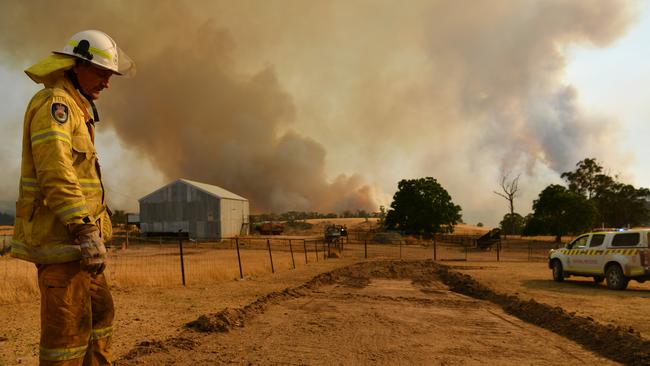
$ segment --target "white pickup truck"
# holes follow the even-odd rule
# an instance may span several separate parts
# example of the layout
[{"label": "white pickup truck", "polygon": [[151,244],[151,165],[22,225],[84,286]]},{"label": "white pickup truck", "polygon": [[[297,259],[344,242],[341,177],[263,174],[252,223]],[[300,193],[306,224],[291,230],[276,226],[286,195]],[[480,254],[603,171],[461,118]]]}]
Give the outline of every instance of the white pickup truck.
[{"label": "white pickup truck", "polygon": [[591,277],[598,283],[606,279],[608,288],[622,290],[626,288],[630,280],[635,280],[639,282],[644,282],[650,279],[650,252],[649,248],[650,238],[650,229],[632,229],[626,230],[620,229],[612,230],[597,231],[581,235],[569,243],[563,248],[551,250],[549,254],[549,267],[552,271],[554,280],[560,282],[571,275]]}]

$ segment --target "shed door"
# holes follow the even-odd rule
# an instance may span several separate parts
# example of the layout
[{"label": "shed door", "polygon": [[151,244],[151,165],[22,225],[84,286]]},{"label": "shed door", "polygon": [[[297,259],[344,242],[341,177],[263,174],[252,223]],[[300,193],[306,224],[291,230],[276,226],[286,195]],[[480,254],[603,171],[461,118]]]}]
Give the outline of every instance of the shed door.
[{"label": "shed door", "polygon": [[196,237],[199,238],[205,238],[206,236],[206,223],[203,221],[197,221],[196,226]]}]

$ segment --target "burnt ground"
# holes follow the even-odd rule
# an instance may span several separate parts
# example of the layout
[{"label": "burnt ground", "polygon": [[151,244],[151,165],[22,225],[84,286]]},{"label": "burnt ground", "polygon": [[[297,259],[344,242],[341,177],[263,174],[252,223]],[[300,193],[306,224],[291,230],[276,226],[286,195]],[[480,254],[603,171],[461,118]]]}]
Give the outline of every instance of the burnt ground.
[{"label": "burnt ground", "polygon": [[250,364],[461,364],[497,363],[502,364],[624,364],[637,365],[650,364],[650,344],[633,329],[601,324],[588,317],[577,316],[562,309],[509,295],[499,294],[449,267],[427,261],[375,261],[359,263],[318,275],[302,285],[267,294],[240,308],[227,308],[215,313],[201,315],[176,336],[162,340],[144,339],[117,361],[117,365],[225,364],[229,363]]}]

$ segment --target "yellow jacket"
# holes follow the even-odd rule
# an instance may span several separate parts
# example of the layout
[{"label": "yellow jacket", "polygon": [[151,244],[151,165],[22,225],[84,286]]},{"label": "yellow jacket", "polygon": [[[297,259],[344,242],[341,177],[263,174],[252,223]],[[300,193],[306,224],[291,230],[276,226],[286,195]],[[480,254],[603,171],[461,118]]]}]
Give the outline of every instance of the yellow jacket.
[{"label": "yellow jacket", "polygon": [[104,190],[94,144],[94,124],[88,111],[90,104],[75,88],[70,80],[59,70],[44,77],[35,77],[28,68],[27,73],[34,81],[43,83],[45,87],[32,98],[25,113],[23,133],[21,175],[18,200],[16,204],[16,217],[11,252],[12,256],[32,262],[44,264],[74,261],[81,258],[80,247],[76,245],[67,228],[71,223],[96,223],[105,242],[109,240],[112,234],[110,218],[105,202]]}]

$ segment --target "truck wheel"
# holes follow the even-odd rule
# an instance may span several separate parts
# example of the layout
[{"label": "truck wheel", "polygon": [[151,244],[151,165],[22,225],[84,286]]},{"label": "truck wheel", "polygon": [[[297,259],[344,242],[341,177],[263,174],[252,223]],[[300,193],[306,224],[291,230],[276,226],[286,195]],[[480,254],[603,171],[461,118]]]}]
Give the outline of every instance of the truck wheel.
[{"label": "truck wheel", "polygon": [[564,279],[564,274],[563,267],[560,261],[558,260],[554,260],[556,261],[553,261],[552,269],[553,273],[553,280],[557,282],[562,282]]},{"label": "truck wheel", "polygon": [[593,279],[595,283],[602,283],[604,281],[605,277],[603,276],[594,276]]},{"label": "truck wheel", "polygon": [[622,290],[626,288],[628,284],[629,280],[625,276],[619,264],[613,264],[608,266],[605,272],[607,283],[607,287],[611,289],[618,290]]}]

